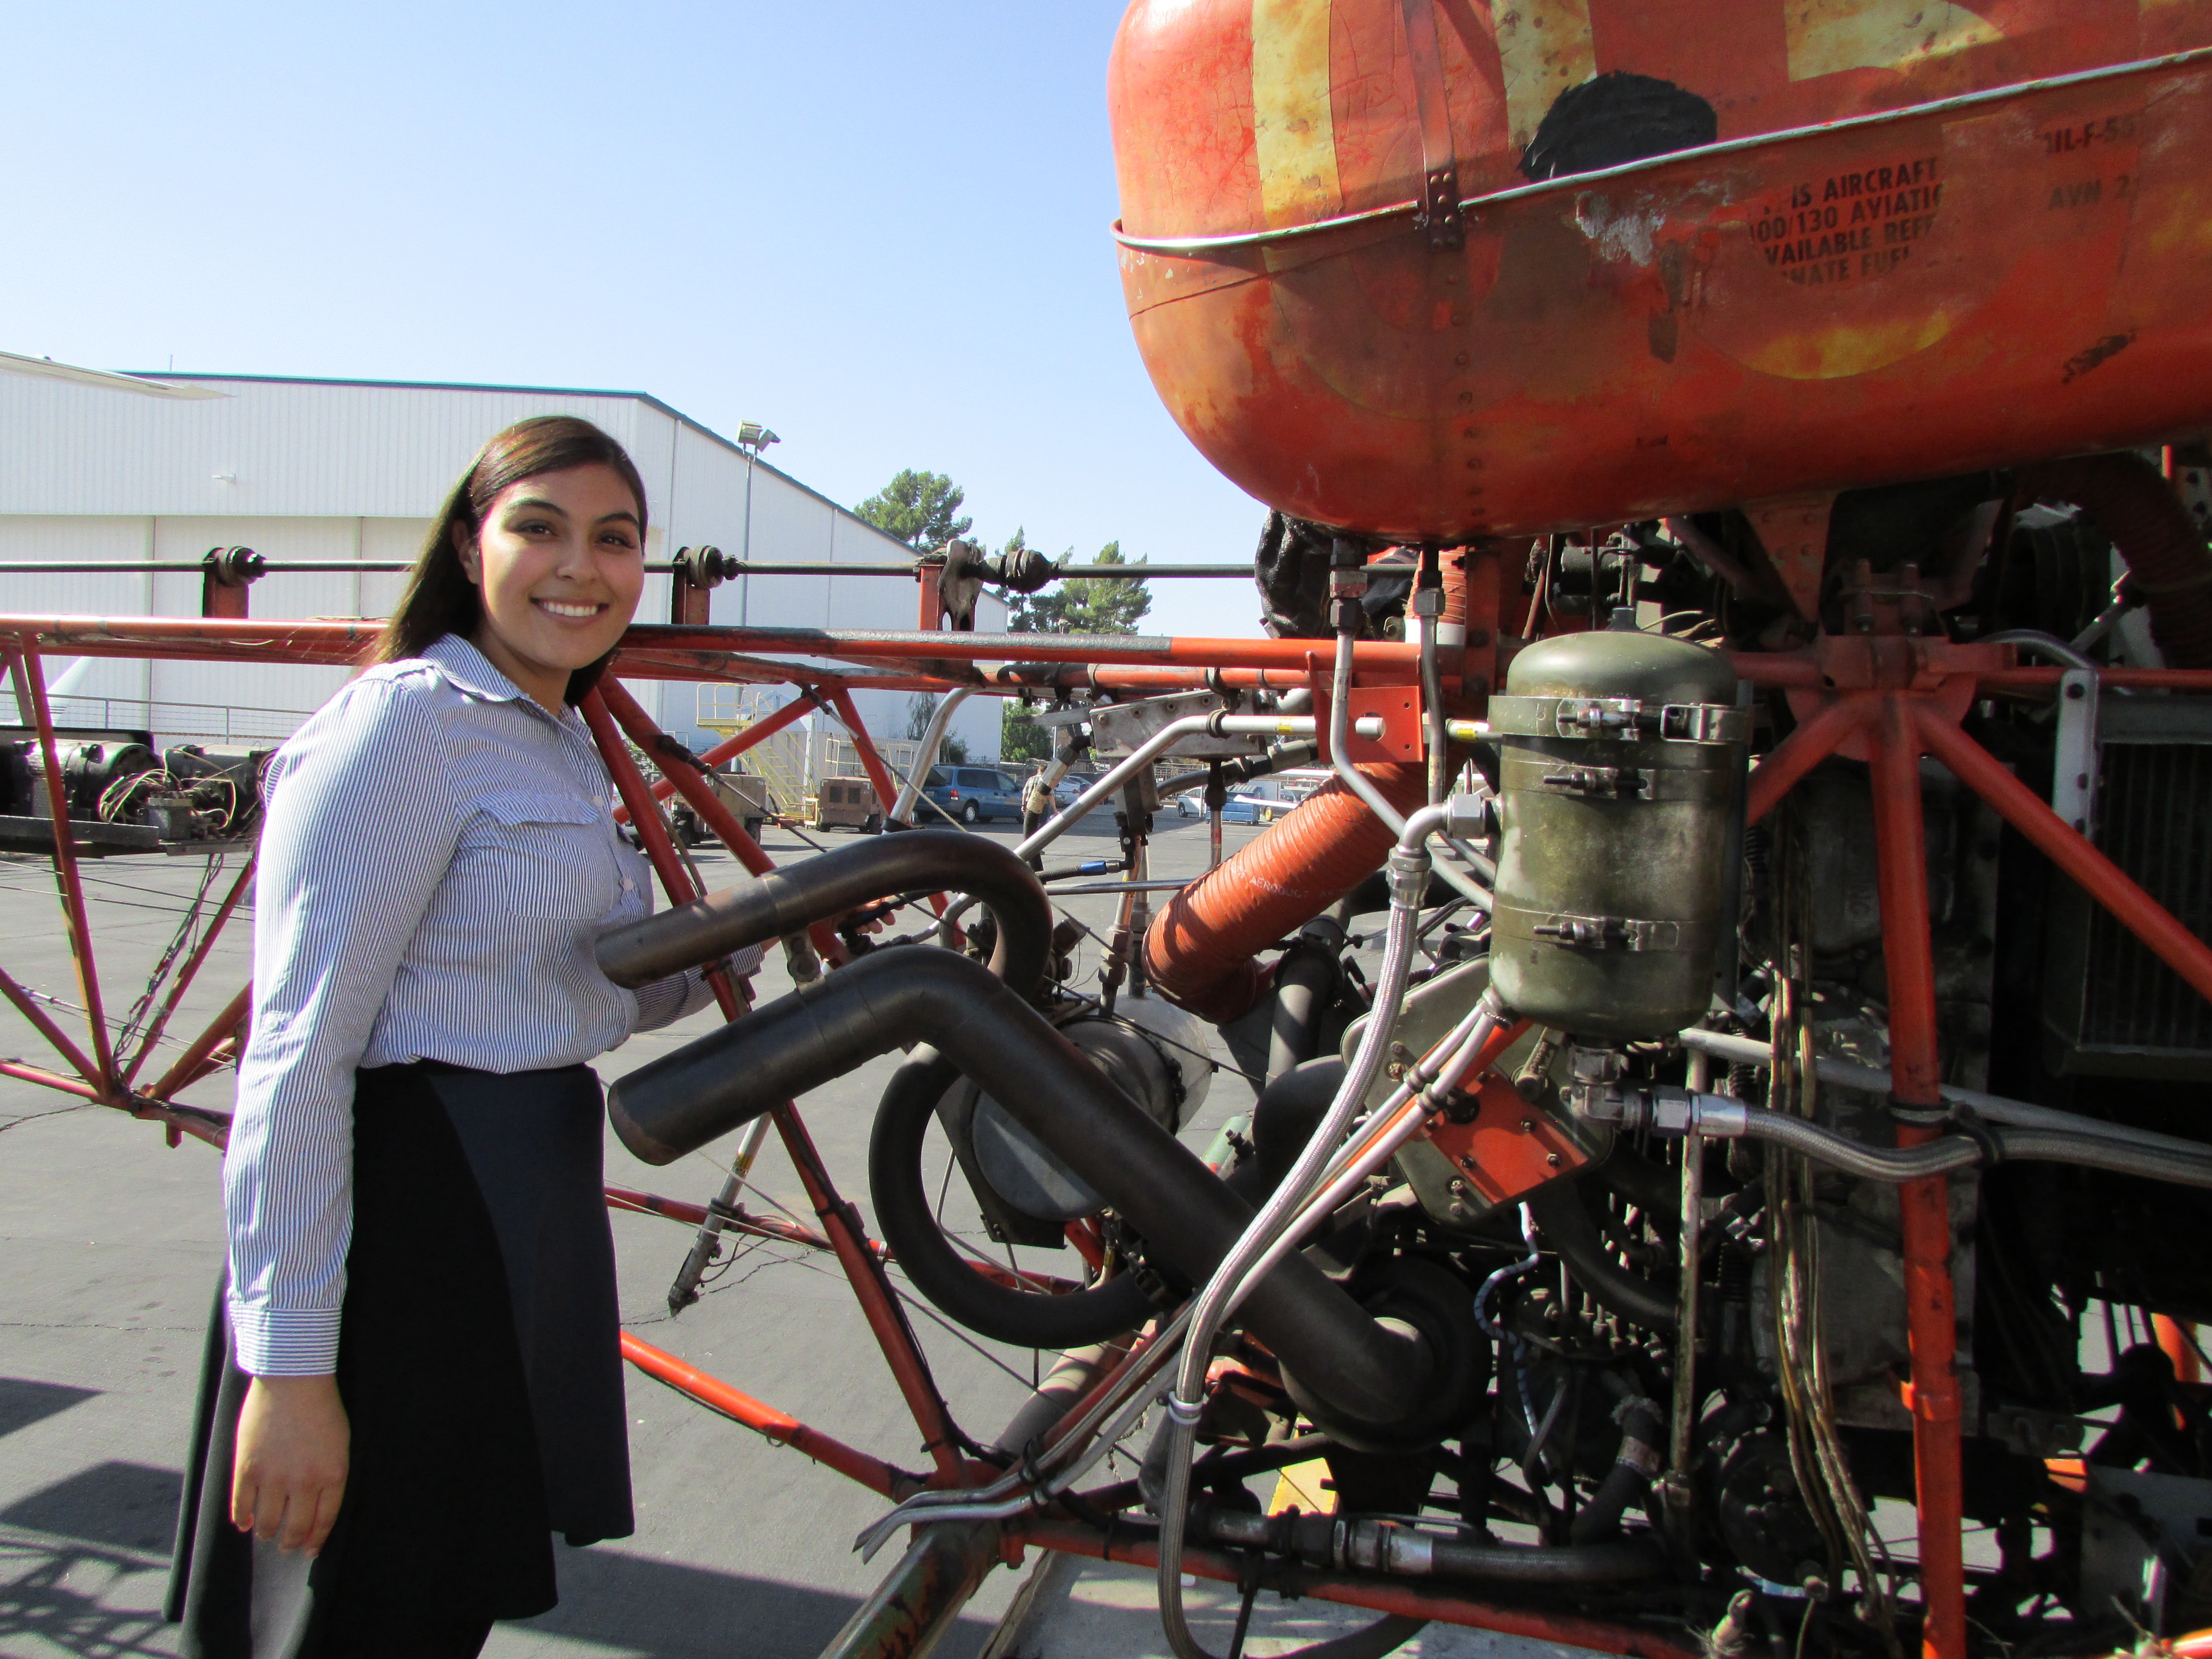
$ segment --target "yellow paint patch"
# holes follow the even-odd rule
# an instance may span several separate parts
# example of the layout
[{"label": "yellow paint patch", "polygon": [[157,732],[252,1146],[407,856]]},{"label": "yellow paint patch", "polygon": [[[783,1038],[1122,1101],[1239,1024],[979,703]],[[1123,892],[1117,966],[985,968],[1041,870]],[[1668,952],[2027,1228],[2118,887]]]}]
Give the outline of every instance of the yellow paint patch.
[{"label": "yellow paint patch", "polygon": [[1500,53],[1511,144],[1523,149],[1533,137],[1540,120],[1561,92],[1592,78],[1596,71],[1588,0],[1489,0],[1496,40]]},{"label": "yellow paint patch", "polygon": [[1322,1483],[1329,1478],[1328,1464],[1322,1459],[1287,1467],[1279,1472],[1278,1483],[1267,1511],[1271,1515],[1281,1514],[1293,1508],[1308,1514],[1334,1514],[1337,1504],[1334,1492],[1325,1489]]},{"label": "yellow paint patch", "polygon": [[1832,380],[1874,372],[1936,344],[1949,333],[1954,319],[1944,311],[1925,316],[1878,323],[1810,327],[1771,341],[1752,352],[1739,354],[1739,360],[1759,372],[1791,380]]},{"label": "yellow paint patch", "polygon": [[1859,68],[1897,69],[2003,39],[2001,30],[1964,6],[1944,0],[1784,0],[1789,72],[1793,82]]},{"label": "yellow paint patch", "polygon": [[1336,215],[1342,208],[1331,106],[1329,0],[1253,0],[1251,20],[1253,94],[1255,148],[1264,218],[1270,228]]}]

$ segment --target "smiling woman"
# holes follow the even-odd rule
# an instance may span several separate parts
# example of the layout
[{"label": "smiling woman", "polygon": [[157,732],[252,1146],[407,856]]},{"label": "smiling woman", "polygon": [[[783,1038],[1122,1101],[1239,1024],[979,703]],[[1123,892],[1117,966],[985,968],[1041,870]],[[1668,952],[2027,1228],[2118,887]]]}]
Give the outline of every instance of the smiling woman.
[{"label": "smiling woman", "polygon": [[641,588],[646,495],[628,455],[585,421],[548,416],[494,437],[455,489],[369,667],[304,726],[270,764],[257,893],[253,1007],[225,1170],[229,1270],[208,1345],[171,1601],[191,1659],[332,1659],[354,1654],[459,1659],[477,1653],[493,1620],[539,1613],[555,1601],[550,1533],[582,1545],[633,1530],[611,1237],[601,1196],[602,1096],[590,1059],[706,1001],[697,972],[629,992],[598,971],[592,941],[650,910],[646,866],[616,833],[607,775],[577,710],[630,620]]},{"label": "smiling woman", "polygon": [[489,441],[449,497],[374,653],[380,663],[411,659],[444,635],[462,635],[544,707],[581,701],[633,616],[641,588],[647,494],[640,474],[623,447],[591,423],[572,416],[542,416],[516,423]]}]

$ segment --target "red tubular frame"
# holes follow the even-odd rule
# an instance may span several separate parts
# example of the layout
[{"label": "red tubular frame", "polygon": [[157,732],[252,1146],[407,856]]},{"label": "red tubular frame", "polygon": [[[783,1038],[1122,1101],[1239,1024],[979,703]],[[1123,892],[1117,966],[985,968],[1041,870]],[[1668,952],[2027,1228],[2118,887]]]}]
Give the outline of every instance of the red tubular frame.
[{"label": "red tubular frame", "polygon": [[923,1480],[846,1444],[735,1389],[675,1356],[644,1342],[626,1331],[620,1335],[623,1357],[638,1369],[764,1436],[774,1443],[792,1446],[818,1463],[896,1502],[924,1488]]},{"label": "red tubular frame", "polygon": [[169,989],[158,1012],[147,1027],[123,1075],[122,1082],[127,1089],[133,1082],[158,1042],[179,1001],[193,981],[222,930],[252,881],[258,865],[258,853],[249,857]]},{"label": "red tubular frame", "polygon": [[[1437,1620],[1640,1659],[1704,1659],[1700,1650],[1648,1630],[1553,1613],[1540,1613],[1480,1602],[1416,1581],[1381,1582],[1307,1571],[1299,1575],[1301,1592],[1314,1598],[1387,1613]],[[1068,1522],[1041,1517],[1006,1523],[1012,1541],[1086,1557],[1157,1569],[1158,1545],[1149,1540],[1115,1539],[1110,1534]],[[1236,1555],[1186,1545],[1182,1555],[1183,1571],[1197,1577],[1236,1585],[1242,1581],[1245,1564]]]},{"label": "red tubular frame", "polygon": [[114,1058],[104,1015],[98,975],[71,828],[67,793],[38,651],[31,636],[19,633],[6,655],[20,705],[29,705],[36,724],[53,829],[57,875],[63,891],[68,933],[80,993],[85,1008],[100,1097],[112,1098],[119,1091]]},{"label": "red tubular frame", "polygon": [[[1922,1651],[1931,1659],[1962,1659],[1966,1650],[1960,1402],[1954,1369],[1956,1333],[1947,1181],[1940,1176],[1906,1183],[1899,1188],[1901,1242],[1906,1297],[1919,1540],[1924,1612]],[[1899,698],[1886,699],[1874,740],[1873,802],[1885,960],[1888,977],[1893,1098],[1898,1103],[1934,1115],[1941,1110],[1941,1068],[1917,743],[1911,712]],[[1910,1146],[1935,1137],[1933,1127],[1905,1124],[1899,1127],[1899,1144]]]},{"label": "red tubular frame", "polygon": [[[1893,1042],[1893,1091],[1900,1107],[1935,1109],[1940,1068],[1919,781],[1923,753],[1947,767],[2201,994],[2212,997],[2212,946],[2195,937],[1960,727],[1959,716],[1983,695],[2048,696],[2059,671],[2005,662],[1990,649],[1889,638],[1822,641],[1799,653],[1740,655],[1742,677],[1798,699],[1799,725],[1751,775],[1747,814],[1755,823],[1828,755],[1847,748],[1871,763]],[[874,636],[799,629],[633,629],[615,670],[635,678],[797,683],[805,695],[708,752],[715,765],[823,706],[848,726],[876,793],[888,808],[897,789],[850,702],[854,686],[945,690],[962,683],[1008,694],[1032,685],[1155,691],[1200,686],[1286,688],[1308,682],[1313,647],[1302,641],[1133,640],[1126,643],[939,633]],[[55,809],[55,866],[93,1043],[88,1054],[16,981],[0,972],[0,992],[79,1076],[70,1077],[16,1060],[0,1060],[0,1074],[126,1109],[220,1145],[221,1120],[168,1102],[218,1066],[251,1007],[244,988],[149,1089],[131,1085],[243,893],[252,869],[237,878],[123,1076],[109,1042],[40,653],[42,645],[82,654],[351,665],[374,637],[374,628],[352,623],[0,617],[0,644],[22,703],[32,711]],[[1947,1191],[1936,1179],[1902,1192],[1925,1651],[1930,1659],[1964,1659],[1960,1418]],[[732,1224],[740,1231],[836,1252],[933,1460],[930,1486],[968,1485],[979,1478],[884,1273],[884,1257],[830,1178],[795,1109],[786,1104],[773,1117],[823,1231],[764,1216]],[[750,870],[771,866],[704,780],[676,765],[648,787],[623,739],[657,754],[662,736],[631,696],[610,678],[582,709],[672,902],[693,895],[656,803],[680,794]],[[1437,1589],[1309,1575],[1310,1595],[1654,1659],[1686,1659],[1686,1650],[1640,1629],[1490,1607]],[[630,1362],[713,1408],[890,1497],[921,1480],[891,1468],[626,1334]],[[1009,1540],[1104,1557],[1107,1538],[1072,1522],[1039,1517],[1009,1528]],[[1415,647],[1370,641],[1358,647],[1356,681],[1366,686],[1413,682]],[[2212,671],[2101,670],[2104,684],[2212,692]],[[609,1203],[697,1224],[701,1207],[611,1188]],[[912,672],[854,673],[768,661],[762,651],[913,667]],[[1204,1551],[1186,1557],[1194,1572],[1234,1580],[1237,1564]],[[1112,1559],[1147,1561],[1147,1548],[1115,1545]],[[1020,658],[987,678],[974,663]],[[1907,1123],[1899,1135],[1908,1143],[1933,1131]],[[738,1006],[727,984],[717,988],[726,1014]]]}]

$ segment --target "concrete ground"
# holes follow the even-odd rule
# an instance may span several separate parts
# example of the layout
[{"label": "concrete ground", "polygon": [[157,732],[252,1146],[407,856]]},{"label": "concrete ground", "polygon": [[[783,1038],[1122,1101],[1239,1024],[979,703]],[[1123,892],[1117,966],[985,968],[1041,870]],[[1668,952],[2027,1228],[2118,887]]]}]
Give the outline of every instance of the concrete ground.
[{"label": "concrete ground", "polygon": [[[222,1252],[216,1157],[197,1142],[168,1150],[159,1129],[27,1084],[0,1078],[0,1656],[173,1655],[176,1632],[158,1622],[195,1378]],[[599,1653],[672,1659],[779,1659],[818,1652],[890,1563],[861,1564],[850,1540],[883,1507],[873,1495],[631,1373],[629,1385],[639,1529],[632,1539],[561,1554],[562,1606],[544,1617],[497,1630],[487,1651],[499,1658]],[[853,1444],[915,1468],[927,1461],[835,1264],[778,1246],[757,1246],[732,1262],[699,1304],[671,1320],[664,1300],[690,1231],[658,1218],[615,1216],[624,1323],[642,1336]],[[204,862],[139,856],[86,865],[104,998],[111,1022],[125,1016],[202,877]],[[0,964],[21,981],[67,1005],[79,1001],[47,862],[0,860]],[[966,1428],[988,1441],[1027,1394],[1031,1356],[965,1340],[917,1311],[914,1322],[946,1396]],[[832,1172],[866,1212],[865,1144],[874,1103],[892,1066],[876,1060],[807,1099],[805,1116]],[[248,936],[244,915],[211,957],[158,1055],[171,1056],[246,977]],[[700,1202],[714,1193],[722,1172],[705,1154],[658,1171],[637,1164],[610,1139],[609,1180]],[[1103,1652],[1149,1653],[1141,1586],[1112,1589],[1118,1569],[1098,1574]],[[1020,1583],[1001,1571],[969,1605],[949,1650],[964,1657],[979,1650]],[[1206,826],[1168,814],[1155,849],[1156,874],[1188,876],[1204,866]],[[713,1012],[633,1041],[599,1064],[610,1079],[717,1023]],[[1251,1096],[1233,1073],[1223,1073],[1186,1138],[1200,1145]],[[1097,815],[1056,848],[1052,863],[1112,855],[1111,818]],[[11,1011],[0,1012],[0,1054],[51,1066],[44,1042]],[[766,1194],[803,1212],[796,1180],[772,1140],[755,1175]],[[186,1098],[227,1111],[231,1085],[227,1073],[202,1083]],[[710,887],[733,878],[734,866],[710,848],[700,860]],[[1110,899],[1074,900],[1078,914],[1103,931]],[[795,836],[771,832],[769,848],[781,860],[805,855]],[[757,987],[765,997],[787,983],[773,957]],[[1099,947],[1086,940],[1080,967],[1095,969]],[[1231,825],[1231,850],[1254,832]],[[82,1017],[55,1009],[82,1038]]]}]

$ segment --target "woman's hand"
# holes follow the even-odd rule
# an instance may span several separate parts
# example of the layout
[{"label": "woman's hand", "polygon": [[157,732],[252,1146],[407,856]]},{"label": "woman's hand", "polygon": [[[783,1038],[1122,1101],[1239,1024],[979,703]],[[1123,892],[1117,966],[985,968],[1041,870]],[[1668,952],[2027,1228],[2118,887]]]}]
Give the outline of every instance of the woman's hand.
[{"label": "woman's hand", "polygon": [[337,1518],[348,1474],[349,1425],[333,1376],[253,1377],[238,1424],[232,1498],[233,1524],[288,1552],[304,1548],[309,1558],[319,1554]]}]

